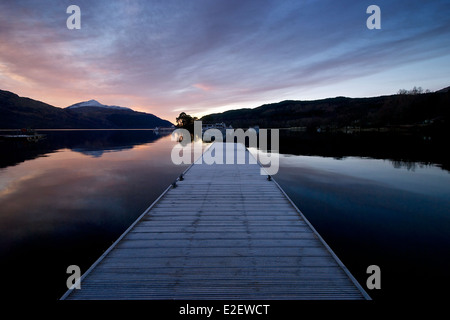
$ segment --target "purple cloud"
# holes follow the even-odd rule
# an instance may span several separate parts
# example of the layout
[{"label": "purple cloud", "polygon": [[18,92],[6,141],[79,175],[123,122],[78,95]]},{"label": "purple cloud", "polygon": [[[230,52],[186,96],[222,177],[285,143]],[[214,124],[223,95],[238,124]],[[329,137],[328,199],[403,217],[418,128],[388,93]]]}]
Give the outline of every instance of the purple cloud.
[{"label": "purple cloud", "polygon": [[[325,98],[335,85],[345,86],[346,82],[361,78],[360,87],[348,86],[348,91],[357,96],[371,86],[372,81],[381,82],[385,72],[391,72],[400,66],[440,61],[422,78],[399,73],[395,74],[398,88],[379,87],[374,92],[392,93],[412,83],[432,89],[439,89],[434,82],[426,83],[424,79],[432,79],[435,72],[442,72],[442,61],[450,61],[450,23],[447,18],[450,9],[447,1],[378,1],[382,11],[382,30],[371,31],[366,28],[366,8],[372,3],[357,1],[242,1],[220,0],[164,1],[76,1],[82,12],[82,30],[69,30],[64,26],[68,16],[65,11],[70,2],[56,1],[1,1],[0,6],[0,74],[1,88],[63,107],[82,100],[96,99],[108,104],[121,105],[153,113],[173,121],[179,111],[203,114],[216,108],[224,109],[281,100],[285,98]],[[449,77],[442,83],[441,87],[448,86]],[[315,91],[315,96],[307,95]]]}]

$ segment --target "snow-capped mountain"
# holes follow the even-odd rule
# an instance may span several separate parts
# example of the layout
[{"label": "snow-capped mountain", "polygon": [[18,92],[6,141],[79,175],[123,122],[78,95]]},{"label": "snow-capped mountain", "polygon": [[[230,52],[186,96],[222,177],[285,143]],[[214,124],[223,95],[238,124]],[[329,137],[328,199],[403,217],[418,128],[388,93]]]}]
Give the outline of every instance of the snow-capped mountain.
[{"label": "snow-capped mountain", "polygon": [[124,107],[116,106],[104,105],[95,100],[90,100],[88,101],[77,103],[66,108],[67,109],[72,109],[86,107],[95,107],[111,109],[122,110],[132,110],[132,109]]},{"label": "snow-capped mountain", "polygon": [[172,123],[149,113],[134,111],[131,109],[104,105],[94,100],[78,103],[67,108],[60,108],[29,98],[21,97],[12,92],[0,90],[0,128],[10,129],[23,128],[44,128],[67,129],[152,129],[158,127],[170,127]]}]

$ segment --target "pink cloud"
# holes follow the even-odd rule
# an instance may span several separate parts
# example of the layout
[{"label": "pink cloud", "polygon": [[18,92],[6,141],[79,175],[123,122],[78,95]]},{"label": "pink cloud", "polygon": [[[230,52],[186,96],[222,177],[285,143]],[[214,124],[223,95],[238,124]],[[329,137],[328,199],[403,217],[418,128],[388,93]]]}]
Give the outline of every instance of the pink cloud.
[{"label": "pink cloud", "polygon": [[[311,92],[310,98],[327,98],[333,87],[342,90],[346,81],[359,79],[368,74],[375,74],[409,63],[447,55],[450,26],[446,20],[433,17],[445,13],[445,1],[429,7],[427,15],[419,14],[431,23],[400,33],[391,32],[367,33],[364,22],[361,28],[355,28],[361,17],[358,11],[323,10],[333,2],[312,5],[293,2],[267,1],[267,5],[261,6],[260,1],[197,1],[187,4],[183,1],[147,3],[134,1],[77,1],[82,9],[82,30],[70,31],[65,26],[67,4],[59,1],[51,5],[37,3],[31,0],[0,1],[0,89],[7,90],[60,107],[65,107],[78,102],[94,99],[106,104],[119,105],[154,114],[172,122],[182,110],[196,116],[210,111],[253,106],[285,99],[303,99]],[[405,82],[432,88],[422,81],[422,73],[414,79],[398,72],[391,82],[398,83],[398,88],[409,87]],[[393,16],[385,25],[385,29],[395,30],[402,17]],[[428,67],[426,78],[431,79],[436,71],[443,73],[445,65],[440,63],[432,70]],[[357,95],[362,90],[347,84],[349,94]],[[372,80],[361,81],[360,88],[372,88]],[[341,5],[332,4],[331,8],[339,9]],[[396,15],[407,15],[402,10]],[[380,90],[393,90],[386,86]]]},{"label": "pink cloud", "polygon": [[197,83],[192,86],[194,87],[201,90],[209,92],[208,91],[214,90],[213,89],[213,87],[209,85],[201,83]]}]

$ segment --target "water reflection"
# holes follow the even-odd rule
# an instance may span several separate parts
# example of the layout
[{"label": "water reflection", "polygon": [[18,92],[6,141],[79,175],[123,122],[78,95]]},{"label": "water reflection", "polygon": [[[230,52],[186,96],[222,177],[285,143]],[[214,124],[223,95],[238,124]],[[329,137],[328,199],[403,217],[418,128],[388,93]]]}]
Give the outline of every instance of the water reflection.
[{"label": "water reflection", "polygon": [[[164,190],[188,165],[176,166],[171,161],[171,153],[174,143],[169,136],[160,138],[151,131],[59,131],[47,132],[47,139],[35,144],[1,143],[0,172],[0,257],[3,273],[9,275],[3,282],[2,292],[7,293],[9,299],[23,297],[23,291],[39,287],[40,299],[58,299],[65,290],[67,265],[77,264],[84,272],[102,253]],[[434,283],[448,279],[450,236],[450,175],[439,167],[449,169],[447,155],[442,152],[440,140],[425,140],[422,145],[415,137],[382,137],[378,140],[372,136],[326,136],[280,131],[280,169],[275,178],[360,282],[365,283],[367,265],[379,264],[383,273],[383,291],[377,294],[395,299],[396,295],[421,294]],[[410,284],[409,279],[420,279]]]},{"label": "water reflection", "polygon": [[414,170],[418,166],[430,166],[437,165],[448,171],[450,170],[450,155],[445,151],[448,147],[448,138],[440,136],[424,139],[423,135],[392,133],[383,133],[335,134],[319,133],[299,132],[287,130],[280,130],[280,154],[305,155],[331,157],[335,159],[344,159],[347,157],[354,157],[380,159],[389,160],[395,168],[405,168],[409,170]]},{"label": "water reflection", "polygon": [[416,168],[423,168],[426,166],[432,166],[435,164],[429,163],[421,163],[409,161],[397,160],[391,160],[391,162],[394,168],[398,169],[402,168],[406,168],[409,171],[416,171]]},{"label": "water reflection", "polygon": [[0,168],[2,168],[15,165],[26,160],[31,160],[62,149],[69,149],[87,155],[95,157],[100,157],[106,152],[120,151],[134,148],[136,146],[154,142],[163,137],[164,135],[154,133],[154,130],[54,130],[46,131],[44,130],[39,132],[46,134],[46,139],[37,142],[17,141],[0,141],[0,149],[2,152],[0,159]]},{"label": "water reflection", "polygon": [[187,166],[172,165],[170,155],[173,143],[168,136],[160,138],[149,132],[59,132],[50,136],[42,145],[12,146],[20,151],[2,158],[2,166],[11,165],[0,171],[0,259],[2,263],[2,271],[10,275],[3,283],[9,299],[21,297],[27,286],[39,287],[41,299],[57,299],[65,290],[66,269],[68,265],[75,264],[86,270],[104,251],[164,190]]},{"label": "water reflection", "polygon": [[450,283],[450,259],[447,254],[450,250],[450,179],[448,172],[435,165],[424,166],[414,164],[395,168],[390,160],[353,157],[337,159],[330,157],[282,155],[280,157],[280,169],[275,178],[362,285],[367,279],[366,268],[373,264],[379,265],[383,273],[383,290],[368,292],[373,298],[397,301],[401,299],[427,299],[426,292],[439,291],[444,283]]}]

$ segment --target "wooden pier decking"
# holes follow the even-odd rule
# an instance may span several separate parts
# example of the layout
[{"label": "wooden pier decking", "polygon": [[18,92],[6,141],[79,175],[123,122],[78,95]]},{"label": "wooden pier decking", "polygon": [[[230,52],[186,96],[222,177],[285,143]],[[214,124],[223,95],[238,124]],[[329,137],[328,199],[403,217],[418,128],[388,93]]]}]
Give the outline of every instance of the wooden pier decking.
[{"label": "wooden pier decking", "polygon": [[[260,164],[199,164],[200,159],[185,172],[183,181],[178,181],[176,188],[169,187],[101,257],[81,277],[81,289],[69,289],[61,299],[184,299],[188,300],[205,299],[259,299],[263,300],[296,299],[371,299],[275,181],[260,174]],[[253,157],[242,145],[236,143],[235,148],[247,157]]]}]

